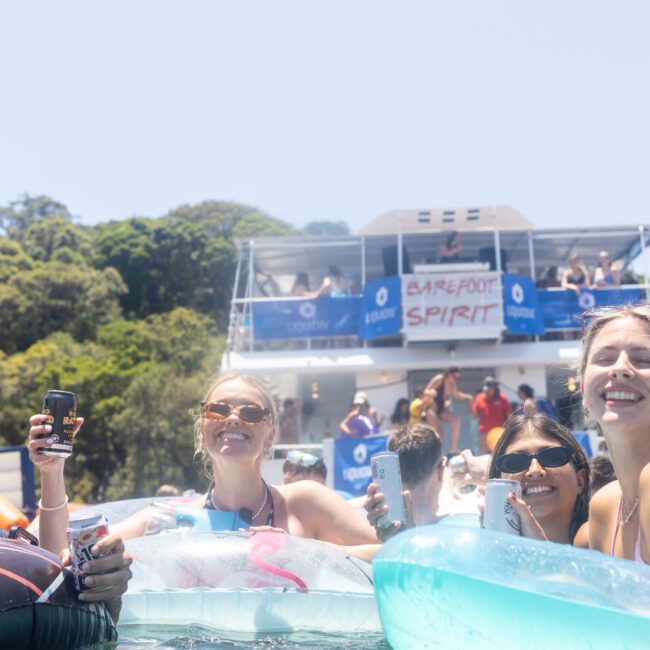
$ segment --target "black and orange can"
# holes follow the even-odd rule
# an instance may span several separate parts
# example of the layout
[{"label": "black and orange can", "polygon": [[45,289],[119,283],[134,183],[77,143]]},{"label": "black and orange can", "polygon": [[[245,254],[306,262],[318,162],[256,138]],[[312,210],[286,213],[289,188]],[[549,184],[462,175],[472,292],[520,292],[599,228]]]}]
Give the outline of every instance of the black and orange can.
[{"label": "black and orange can", "polygon": [[67,458],[72,454],[74,432],[77,410],[77,402],[75,394],[71,392],[56,390],[49,390],[43,400],[42,412],[46,417],[44,424],[49,424],[52,428],[52,432],[43,437],[53,438],[54,442],[49,447],[41,448],[40,453],[46,455]]}]

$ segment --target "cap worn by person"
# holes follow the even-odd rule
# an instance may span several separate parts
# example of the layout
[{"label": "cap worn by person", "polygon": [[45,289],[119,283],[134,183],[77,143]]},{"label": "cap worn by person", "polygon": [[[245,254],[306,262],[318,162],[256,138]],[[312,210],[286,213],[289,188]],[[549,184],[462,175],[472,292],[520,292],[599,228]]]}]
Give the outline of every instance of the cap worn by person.
[{"label": "cap worn by person", "polygon": [[362,392],[363,391],[359,391],[355,393],[353,400],[353,405],[362,405],[369,402],[366,393]]},{"label": "cap worn by person", "polygon": [[483,383],[484,386],[492,386],[500,384],[494,376],[486,376]]}]

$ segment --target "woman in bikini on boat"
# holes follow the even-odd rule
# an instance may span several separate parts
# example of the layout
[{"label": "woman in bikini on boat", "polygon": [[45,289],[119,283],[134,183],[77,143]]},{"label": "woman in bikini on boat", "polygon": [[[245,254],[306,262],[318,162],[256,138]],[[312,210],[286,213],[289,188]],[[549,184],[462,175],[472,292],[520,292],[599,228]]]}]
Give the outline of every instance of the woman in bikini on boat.
[{"label": "woman in bikini on boat", "polygon": [[580,369],[582,381],[583,402],[590,417],[596,420],[606,440],[617,479],[597,492],[591,502],[589,524],[589,547],[619,557],[646,563],[650,561],[650,305],[640,305],[609,308],[597,308],[583,314],[583,349]]}]

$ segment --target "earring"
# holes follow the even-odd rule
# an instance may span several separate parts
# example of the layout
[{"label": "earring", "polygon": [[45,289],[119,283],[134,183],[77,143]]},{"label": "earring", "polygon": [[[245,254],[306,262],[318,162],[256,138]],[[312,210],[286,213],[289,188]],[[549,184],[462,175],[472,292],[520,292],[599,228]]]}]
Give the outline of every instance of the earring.
[{"label": "earring", "polygon": [[265,448],[264,453],[264,458],[267,460],[273,460],[274,458],[275,451],[274,446],[272,443],[270,446]]}]

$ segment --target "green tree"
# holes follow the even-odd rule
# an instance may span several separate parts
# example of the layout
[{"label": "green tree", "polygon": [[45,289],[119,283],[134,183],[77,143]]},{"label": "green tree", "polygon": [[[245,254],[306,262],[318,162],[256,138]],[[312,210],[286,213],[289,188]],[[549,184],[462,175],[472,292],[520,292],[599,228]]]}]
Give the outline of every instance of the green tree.
[{"label": "green tree", "polygon": [[236,253],[234,246],[221,237],[215,237],[206,231],[201,223],[168,218],[154,219],[139,218],[107,225],[101,228],[95,243],[95,262],[98,267],[112,266],[117,269],[128,287],[128,292],[121,300],[126,314],[141,317],[154,313],[162,313],[183,306],[211,314],[220,325],[225,325],[235,265]]},{"label": "green tree", "polygon": [[13,275],[19,271],[31,270],[34,266],[34,262],[24,251],[21,245],[15,241],[5,237],[0,237],[0,282],[5,282]]},{"label": "green tree", "polygon": [[221,237],[228,239],[232,239],[234,226],[245,218],[252,216],[267,217],[264,213],[253,207],[237,203],[208,200],[194,205],[185,204],[170,211],[166,216],[174,223],[189,223],[200,225],[206,234],[214,238]]},{"label": "green tree", "polygon": [[0,348],[7,352],[24,350],[37,341],[56,331],[67,331],[79,340],[93,337],[98,325],[119,317],[120,313],[118,298],[126,289],[118,273],[112,267],[100,271],[87,267],[50,262],[36,265],[33,269],[14,273],[4,285],[0,285]]},{"label": "green tree", "polygon": [[251,214],[240,220],[233,229],[232,236],[238,238],[249,238],[279,236],[288,236],[298,234],[297,230],[287,222],[262,214]]},{"label": "green tree", "polygon": [[318,237],[329,237],[346,236],[350,235],[349,225],[344,221],[333,222],[329,221],[311,221],[303,229],[306,234]]},{"label": "green tree", "polygon": [[30,226],[42,219],[56,215],[72,221],[72,216],[64,205],[44,195],[32,196],[25,194],[17,200],[9,203],[7,207],[0,207],[0,227],[10,238],[21,241]]},{"label": "green tree", "polygon": [[68,218],[58,215],[43,218],[29,225],[24,234],[23,245],[25,252],[35,260],[46,261],[53,259],[65,260],[61,254],[62,250],[69,251],[64,255],[70,260],[70,253],[78,253],[74,259],[75,263],[89,264],[92,251],[91,244],[91,234],[88,229],[72,224]]}]

